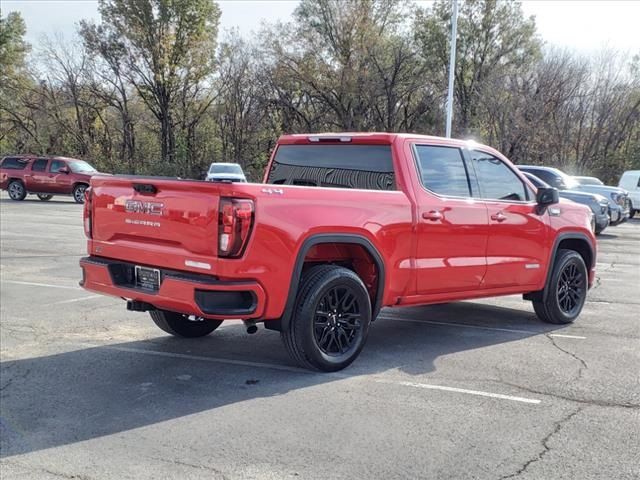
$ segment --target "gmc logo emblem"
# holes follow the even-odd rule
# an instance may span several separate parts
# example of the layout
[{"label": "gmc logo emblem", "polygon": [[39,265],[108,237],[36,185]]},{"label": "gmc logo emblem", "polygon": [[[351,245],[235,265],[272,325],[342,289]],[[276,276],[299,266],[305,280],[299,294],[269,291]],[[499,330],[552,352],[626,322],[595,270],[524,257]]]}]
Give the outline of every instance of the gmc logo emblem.
[{"label": "gmc logo emblem", "polygon": [[163,210],[164,204],[156,202],[145,202],[137,200],[127,200],[125,204],[125,211],[129,213],[142,213],[144,214],[161,216],[163,214]]}]

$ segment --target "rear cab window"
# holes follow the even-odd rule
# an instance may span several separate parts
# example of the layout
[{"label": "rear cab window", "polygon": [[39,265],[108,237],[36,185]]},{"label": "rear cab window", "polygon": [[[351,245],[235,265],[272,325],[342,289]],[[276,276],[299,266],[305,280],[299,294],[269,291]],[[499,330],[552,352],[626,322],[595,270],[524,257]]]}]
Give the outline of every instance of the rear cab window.
[{"label": "rear cab window", "polygon": [[25,169],[25,168],[28,163],[28,159],[17,157],[5,157],[2,162],[0,168],[14,170],[21,170]]},{"label": "rear cab window", "polygon": [[390,145],[340,144],[283,144],[278,146],[268,176],[267,183],[271,184],[312,186],[323,187],[376,190],[396,190],[396,182]]}]

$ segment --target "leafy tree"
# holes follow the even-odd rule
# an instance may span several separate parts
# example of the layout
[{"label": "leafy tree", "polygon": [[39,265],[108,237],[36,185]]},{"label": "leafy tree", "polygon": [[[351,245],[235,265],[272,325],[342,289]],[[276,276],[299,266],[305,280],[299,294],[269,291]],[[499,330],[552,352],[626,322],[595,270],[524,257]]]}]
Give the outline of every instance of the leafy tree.
[{"label": "leafy tree", "polygon": [[[456,126],[460,134],[465,135],[473,130],[481,131],[478,114],[482,98],[490,79],[504,78],[533,63],[539,58],[541,42],[536,33],[534,17],[524,18],[520,4],[510,0],[465,0],[461,5],[458,17],[454,95],[457,112]],[[437,0],[431,9],[417,9],[414,23],[414,32],[430,71],[437,75],[439,84],[445,85],[448,71],[450,44],[450,26],[452,14],[452,3],[447,0]]]},{"label": "leafy tree", "polygon": [[142,99],[160,123],[161,156],[164,161],[174,162],[176,149],[175,130],[175,106],[181,91],[199,89],[213,71],[220,10],[214,0],[100,0],[99,7],[104,28],[103,38],[109,38],[113,42],[122,46],[127,67],[127,75]]}]

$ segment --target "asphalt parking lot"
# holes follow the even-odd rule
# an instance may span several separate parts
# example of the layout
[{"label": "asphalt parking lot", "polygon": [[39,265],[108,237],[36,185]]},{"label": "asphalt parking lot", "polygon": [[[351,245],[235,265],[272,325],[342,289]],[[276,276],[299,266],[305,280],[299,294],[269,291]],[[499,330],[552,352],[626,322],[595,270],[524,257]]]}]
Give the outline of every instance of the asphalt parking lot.
[{"label": "asphalt parking lot", "polygon": [[0,313],[0,474],[3,479],[141,479],[145,478],[270,479],[299,478],[336,479],[384,478],[483,479],[621,479],[640,478],[640,220],[607,229],[600,238],[597,279],[582,315],[574,325],[558,327],[539,323],[529,303],[513,297],[426,307],[384,310],[372,329],[366,348],[353,366],[337,374],[310,373],[292,366],[276,333],[262,329],[248,337],[241,324],[227,323],[209,337],[192,340],[171,338],[155,327],[147,314],[126,312],[122,300],[93,295],[80,289],[78,260],[85,250],[80,206],[67,199],[10,201],[3,192],[0,201],[1,308]]}]

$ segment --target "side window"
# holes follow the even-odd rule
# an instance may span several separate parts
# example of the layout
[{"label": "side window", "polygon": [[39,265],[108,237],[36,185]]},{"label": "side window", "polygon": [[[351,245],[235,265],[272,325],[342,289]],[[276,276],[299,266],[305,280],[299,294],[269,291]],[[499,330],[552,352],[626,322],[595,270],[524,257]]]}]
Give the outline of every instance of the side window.
[{"label": "side window", "polygon": [[416,149],[420,177],[425,188],[437,194],[450,196],[467,197],[471,197],[471,190],[469,177],[460,148],[435,146],[416,145]]},{"label": "side window", "polygon": [[19,170],[24,169],[27,164],[27,161],[21,158],[11,157],[5,157],[0,166],[0,168],[6,169]]},{"label": "side window", "polygon": [[555,175],[552,173],[548,171],[542,170],[537,170],[533,173],[548,184],[551,185],[557,185],[558,181]]},{"label": "side window", "polygon": [[524,184],[516,174],[509,167],[496,157],[481,151],[473,151],[472,156],[481,191],[481,197],[487,199],[518,201],[525,201],[530,198]]},{"label": "side window", "polygon": [[66,166],[65,162],[64,161],[56,160],[52,160],[51,163],[49,171],[57,174],[61,167],[62,168]]},{"label": "side window", "polygon": [[45,171],[48,161],[47,159],[37,159],[33,164],[31,170],[34,171]]}]

